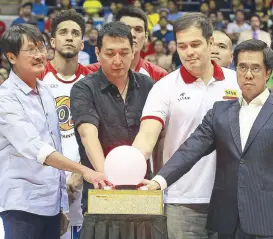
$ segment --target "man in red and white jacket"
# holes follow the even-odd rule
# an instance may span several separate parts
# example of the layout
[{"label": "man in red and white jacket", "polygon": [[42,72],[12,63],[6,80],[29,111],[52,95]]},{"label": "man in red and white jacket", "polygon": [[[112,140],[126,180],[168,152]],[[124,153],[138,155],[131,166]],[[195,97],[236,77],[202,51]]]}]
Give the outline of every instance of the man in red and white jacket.
[{"label": "man in red and white jacket", "polygon": [[[144,45],[148,38],[147,17],[145,13],[141,9],[130,7],[124,7],[118,11],[115,17],[116,21],[120,21],[123,22],[131,27],[131,31],[133,36],[135,55],[131,65],[131,69],[137,72],[147,75],[155,81],[159,80],[168,74],[168,72],[162,68],[152,63],[145,60],[140,57],[140,53]],[[97,71],[100,67],[100,62],[86,66],[92,73]]]}]

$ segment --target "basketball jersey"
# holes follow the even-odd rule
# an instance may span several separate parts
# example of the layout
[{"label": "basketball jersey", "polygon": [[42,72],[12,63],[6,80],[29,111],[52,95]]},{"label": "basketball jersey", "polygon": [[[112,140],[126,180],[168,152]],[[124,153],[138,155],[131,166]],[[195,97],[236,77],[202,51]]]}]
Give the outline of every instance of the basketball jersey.
[{"label": "basketball jersey", "polygon": [[[50,87],[55,99],[56,103],[56,109],[59,121],[59,125],[61,134],[61,138],[63,155],[75,162],[80,162],[80,158],[78,148],[74,131],[74,122],[73,124],[70,108],[70,92],[73,85],[82,78],[88,75],[89,70],[80,64],[79,63],[77,70],[73,76],[68,79],[64,79],[54,68],[50,62],[47,62],[44,73],[40,77],[41,80]],[[69,217],[71,225],[81,225],[82,221],[81,198],[81,193],[77,191],[76,195],[76,199],[70,207]],[[71,175],[67,172],[67,176]]]}]

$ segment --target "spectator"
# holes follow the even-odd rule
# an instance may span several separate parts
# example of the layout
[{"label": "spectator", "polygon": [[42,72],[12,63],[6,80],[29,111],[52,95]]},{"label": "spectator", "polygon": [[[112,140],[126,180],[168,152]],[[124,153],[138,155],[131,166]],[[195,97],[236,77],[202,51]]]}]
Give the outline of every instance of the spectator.
[{"label": "spectator", "polygon": [[214,29],[216,30],[220,30],[221,31],[225,29],[225,26],[223,22],[219,21],[217,21],[217,13],[215,12],[210,12],[209,14],[209,18],[212,24]]},{"label": "spectator", "polygon": [[148,23],[148,29],[151,34],[152,32],[152,28],[158,23],[160,18],[159,14],[155,12],[154,7],[152,4],[153,3],[148,2],[146,3],[145,3],[144,7],[147,15]]},{"label": "spectator", "polygon": [[168,0],[159,0],[159,8],[167,8],[168,6]]},{"label": "spectator", "polygon": [[1,55],[0,61],[1,59],[1,66],[7,69],[10,69],[10,65],[7,59],[3,53]]},{"label": "spectator", "polygon": [[168,7],[169,11],[170,11],[168,15],[168,19],[169,23],[173,24],[175,20],[182,16],[182,12],[179,12],[179,10],[178,6],[174,0],[170,0],[169,2],[168,0]]},{"label": "spectator", "polygon": [[104,17],[105,21],[105,23],[107,23],[112,22],[117,11],[116,2],[112,2],[109,8],[110,9],[110,13],[108,14]]},{"label": "spectator", "polygon": [[259,16],[257,15],[252,15],[251,20],[250,18],[251,28],[252,29],[241,32],[240,36],[238,40],[238,44],[244,41],[252,39],[256,39],[264,41],[270,48],[271,46],[271,39],[270,34],[260,29],[261,25],[261,20]]},{"label": "spectator", "polygon": [[58,4],[58,7],[62,8],[60,9],[63,10],[68,10],[72,8],[72,5],[70,0],[61,0],[60,4]]},{"label": "spectator", "polygon": [[260,29],[264,31],[268,31],[269,25],[268,27],[268,22],[271,16],[272,15],[270,10],[268,9],[270,8],[265,7],[264,4],[263,0],[255,0],[255,5],[253,10],[252,8],[252,13],[258,15],[260,18],[260,23],[261,21],[260,28]]},{"label": "spectator", "polygon": [[84,41],[84,47],[83,51],[89,54],[89,60],[90,64],[96,63],[97,62],[97,58],[95,52],[95,47],[97,46],[98,30],[99,29],[93,28],[92,28],[89,33],[89,39],[86,41]]},{"label": "spectator", "polygon": [[147,56],[151,55],[155,53],[153,45],[151,41],[151,39],[149,36],[146,42],[145,42],[143,47],[140,53],[140,57],[143,59]]},{"label": "spectator", "polygon": [[32,14],[32,3],[30,2],[26,2],[20,7],[19,12],[19,17],[14,20],[11,25],[14,25],[22,23],[27,23],[36,25],[36,21]]},{"label": "spectator", "polygon": [[5,79],[7,79],[9,75],[9,70],[6,68],[2,66],[0,66],[0,74],[2,74]]},{"label": "spectator", "polygon": [[54,8],[48,11],[48,17],[45,23],[45,31],[43,31],[49,34],[51,31],[51,24],[52,20],[60,10],[60,8]]},{"label": "spectator", "polygon": [[[162,8],[158,10],[158,11],[160,18],[163,17],[168,18],[168,16],[170,12],[167,8]],[[156,31],[160,30],[160,26],[161,25],[158,24],[154,25],[152,29],[152,33]],[[172,31],[173,31],[173,25],[169,23],[167,25],[167,30]]]},{"label": "spectator", "polygon": [[172,55],[176,52],[177,48],[175,40],[173,40],[169,42],[167,51],[169,55]]},{"label": "spectator", "polygon": [[89,34],[91,30],[94,26],[94,23],[93,18],[90,17],[86,22],[86,25],[85,34],[83,38],[84,41],[89,40]]},{"label": "spectator", "polygon": [[83,5],[84,12],[89,16],[93,17],[95,16],[97,17],[99,13],[102,9],[103,6],[102,5],[100,1],[98,0],[86,0]]},{"label": "spectator", "polygon": [[202,4],[201,2],[200,8],[200,12],[204,14],[206,16],[208,16],[209,12],[209,7],[207,2],[203,2]]},{"label": "spectator", "polygon": [[244,6],[241,2],[240,0],[232,0],[231,3],[231,10],[232,10],[230,14],[229,15],[229,19],[230,21],[234,21],[236,16],[235,16],[237,11],[240,10],[244,11],[242,10],[244,10]]},{"label": "spectator", "polygon": [[0,20],[0,38],[4,32],[5,32],[6,28],[5,22],[4,22]]},{"label": "spectator", "polygon": [[173,31],[171,31],[167,30],[167,27],[168,21],[166,17],[161,17],[159,22],[160,28],[161,29],[157,31],[152,34],[152,36],[156,39],[161,40],[165,43],[163,44],[168,44],[171,40],[175,40],[174,39]]},{"label": "spectator", "polygon": [[166,55],[166,51],[164,48],[164,42],[161,40],[156,40],[154,43],[154,47],[155,53],[146,57],[145,59],[161,67],[167,71],[170,72],[172,71],[172,56],[170,55]]},{"label": "spectator", "polygon": [[41,4],[41,0],[34,0],[34,3],[32,5],[32,13],[35,18],[36,18],[37,24],[38,29],[39,27],[40,32],[44,32],[45,28],[45,16],[47,16],[47,14],[48,10],[46,5],[42,3]]},{"label": "spectator", "polygon": [[4,84],[5,79],[6,80],[4,76],[0,73],[0,87],[3,82]]},{"label": "spectator", "polygon": [[215,0],[209,0],[208,4],[209,6],[209,10],[212,11],[217,11],[217,8]]},{"label": "spectator", "polygon": [[42,32],[42,34],[46,47],[50,47],[50,37],[49,37],[48,33],[44,32]]},{"label": "spectator", "polygon": [[232,43],[230,38],[224,33],[220,31],[213,31],[214,43],[211,54],[211,59],[215,61],[219,66],[228,68],[232,62],[233,58]]},{"label": "spectator", "polygon": [[246,30],[250,30],[251,29],[250,25],[248,25],[245,21],[245,15],[243,10],[237,10],[235,16],[235,21],[231,23],[228,24],[227,29],[227,33],[229,37],[232,41],[233,45],[235,45],[239,39],[240,33]]},{"label": "spectator", "polygon": [[48,49],[47,47],[47,53],[46,57],[47,61],[50,61],[54,59],[55,51],[53,48],[49,47]]},{"label": "spectator", "polygon": [[142,4],[140,0],[136,0],[132,2],[134,3],[132,5],[137,8],[141,8],[140,9],[142,8]]},{"label": "spectator", "polygon": [[[134,57],[131,64],[131,70],[150,76],[154,81],[157,81],[164,77],[168,73],[164,69],[149,62],[145,60],[140,57],[140,53],[143,48],[144,44],[147,40],[148,36],[148,29],[147,16],[144,11],[140,9],[132,7],[124,7],[115,15],[116,21],[120,21],[130,26],[131,28],[131,32],[133,36],[134,48]],[[100,68],[100,62],[92,64],[87,67],[90,71],[95,72]]]}]

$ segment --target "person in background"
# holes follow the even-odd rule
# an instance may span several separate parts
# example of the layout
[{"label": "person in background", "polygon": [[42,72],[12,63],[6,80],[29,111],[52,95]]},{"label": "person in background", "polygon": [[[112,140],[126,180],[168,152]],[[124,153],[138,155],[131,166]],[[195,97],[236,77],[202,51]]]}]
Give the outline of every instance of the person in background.
[{"label": "person in background", "polygon": [[226,27],[226,26],[222,21],[218,21],[217,16],[217,12],[210,12],[209,14],[209,18],[212,23],[212,24],[214,28],[214,30],[224,31]]},{"label": "person in background", "polygon": [[[4,33],[6,29],[6,25],[5,22],[0,20],[0,37],[1,37],[3,33]],[[0,50],[0,52],[1,52],[1,51]]]},{"label": "person in background", "polygon": [[22,5],[19,10],[19,17],[14,20],[11,24],[11,26],[22,23],[27,23],[31,24],[36,25],[36,21],[33,15],[32,14],[32,4],[31,2],[27,2],[23,4]]},{"label": "person in background", "polygon": [[168,3],[169,14],[168,14],[167,18],[169,22],[172,26],[175,21],[176,20],[182,16],[182,12],[179,12],[179,8],[176,2],[177,1],[171,0],[169,0]]},{"label": "person in background", "polygon": [[48,10],[46,5],[40,2],[43,0],[34,0],[34,2],[32,4],[32,13],[36,20],[37,26],[41,32],[44,32],[45,30],[45,17],[47,16]]},{"label": "person in background", "polygon": [[114,19],[115,14],[116,16],[117,9],[116,4],[118,4],[114,1],[115,2],[112,2],[109,8],[110,12],[106,15],[104,16],[105,22],[106,23],[112,22]]},{"label": "person in background", "polygon": [[95,52],[95,48],[97,45],[98,29],[97,29],[93,27],[89,31],[88,37],[90,38],[88,40],[84,41],[84,47],[83,51],[87,53],[88,53],[89,57],[89,64],[92,64],[97,62],[97,58]]},{"label": "person in background", "polygon": [[214,45],[212,49],[211,55],[211,59],[215,61],[219,66],[228,68],[231,64],[233,59],[233,55],[232,44],[231,39],[223,32],[214,30],[213,33],[214,41]]},{"label": "person in background", "polygon": [[3,222],[6,239],[46,238],[57,239],[66,231],[68,223],[66,215],[68,211],[68,202],[64,170],[78,173],[97,187],[106,185],[104,175],[94,171],[69,159],[62,155],[61,141],[57,115],[55,109],[55,101],[49,88],[43,81],[36,79],[44,71],[46,60],[46,48],[41,34],[37,27],[29,24],[16,24],[8,29],[2,36],[0,44],[2,51],[12,66],[9,78],[0,86],[0,186],[1,190],[0,199],[0,216]]},{"label": "person in background", "polygon": [[[134,48],[134,58],[131,64],[131,70],[150,76],[154,81],[158,81],[163,77],[168,74],[167,71],[156,65],[149,62],[145,60],[140,57],[141,50],[142,50],[144,45],[148,38],[148,22],[146,14],[140,9],[132,7],[124,7],[119,11],[117,12],[116,17],[116,21],[120,21],[130,26],[131,28],[131,32],[133,36]],[[100,66],[100,62],[92,64],[86,67],[92,72],[96,72]]]},{"label": "person in background", "polygon": [[48,46],[47,51],[46,60],[49,61],[50,61],[54,59],[55,51],[53,48],[49,47]]},{"label": "person in background", "polygon": [[9,74],[9,70],[6,68],[0,65],[0,74],[2,74],[5,79],[8,79]]},{"label": "person in background", "polygon": [[160,29],[160,30],[153,32],[152,37],[155,40],[161,40],[165,43],[163,44],[167,44],[171,41],[175,39],[174,38],[173,31],[169,31],[167,28],[168,21],[166,17],[160,17],[159,23]]},{"label": "person in background", "polygon": [[48,11],[48,17],[45,23],[45,28],[44,32],[45,32],[49,34],[50,34],[51,28],[51,24],[52,20],[60,10],[59,8],[54,8]]},{"label": "person in background", "polygon": [[170,72],[172,71],[172,55],[167,55],[166,52],[166,48],[162,40],[155,40],[153,44],[154,46],[155,53],[146,57],[145,60],[149,61],[161,67],[167,71]]},{"label": "person in background", "polygon": [[[154,158],[154,164],[159,166],[167,162],[183,142],[187,139],[200,123],[205,114],[212,108],[214,102],[225,99],[229,99],[233,95],[226,91],[228,88],[237,97],[239,93],[239,88],[237,84],[235,71],[218,66],[214,61],[209,61],[214,43],[213,30],[211,23],[206,16],[201,13],[186,13],[174,23],[174,32],[176,40],[178,53],[182,63],[182,67],[171,73],[156,83],[150,92],[146,102],[142,113],[140,130],[132,146],[138,148],[144,155],[146,159],[150,157],[161,131],[165,137],[163,149],[163,162],[160,162],[162,157]],[[214,153],[200,160],[200,164],[164,192],[164,209],[167,216],[168,235],[169,239],[186,238],[184,239],[197,238],[208,238],[208,232],[205,227],[209,203],[215,175],[215,155]]]},{"label": "person in background", "polygon": [[147,16],[148,28],[149,32],[152,33],[152,29],[154,26],[155,25],[159,22],[160,17],[158,13],[156,13],[155,8],[153,4],[149,2],[147,2],[144,4],[144,8]]},{"label": "person in background", "polygon": [[270,34],[260,29],[261,25],[261,20],[259,16],[257,15],[252,15],[250,19],[250,22],[251,28],[252,29],[241,32],[238,40],[237,44],[239,44],[244,41],[251,39],[256,39],[264,41],[270,48],[271,46],[271,38]]},{"label": "person in background", "polygon": [[93,18],[89,17],[87,21],[86,20],[86,25],[85,34],[83,38],[84,42],[85,41],[89,40],[89,34],[92,28],[94,28],[94,22]]},{"label": "person in background", "polygon": [[[70,92],[73,85],[78,81],[89,73],[88,69],[78,63],[79,59],[79,53],[83,48],[83,38],[85,31],[85,21],[81,14],[77,12],[73,9],[62,11],[56,15],[52,22],[51,33],[51,45],[55,52],[54,59],[47,63],[44,71],[40,78],[51,90],[55,99],[60,131],[63,154],[71,159],[76,163],[80,163],[80,157],[74,131],[74,124],[72,120],[70,105]],[[69,239],[74,232],[78,232],[78,236],[83,220],[81,206],[81,188],[77,188],[75,191],[71,190],[69,182],[72,178],[70,173],[67,173],[68,188],[70,204],[70,211],[68,215],[70,219],[70,222],[67,233],[61,239]],[[78,176],[79,178],[81,176],[77,174],[74,174],[73,178]]]},{"label": "person in background", "polygon": [[[170,11],[166,8],[162,8],[158,10],[158,11],[160,18],[163,17],[168,18],[169,13]],[[154,25],[152,29],[152,33],[153,33],[161,29],[160,25],[158,24],[160,23],[158,23]],[[168,22],[167,26],[166,27],[168,31],[173,31],[173,25]]]},{"label": "person in background", "polygon": [[235,14],[235,21],[228,24],[226,32],[229,37],[232,41],[233,45],[236,45],[240,35],[240,33],[246,30],[250,30],[251,29],[250,25],[245,22],[245,15],[243,10],[237,10]]}]

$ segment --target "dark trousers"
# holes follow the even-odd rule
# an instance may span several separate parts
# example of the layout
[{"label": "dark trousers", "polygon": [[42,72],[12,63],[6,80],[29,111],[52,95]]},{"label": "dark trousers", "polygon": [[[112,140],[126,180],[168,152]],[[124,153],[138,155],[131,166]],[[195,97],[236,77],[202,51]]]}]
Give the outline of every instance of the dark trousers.
[{"label": "dark trousers", "polygon": [[42,216],[22,211],[11,210],[0,213],[0,216],[2,219],[5,232],[5,239],[60,239],[60,214],[53,216]]},{"label": "dark trousers", "polygon": [[232,234],[226,235],[228,234],[222,234],[218,233],[218,239],[273,239],[273,236],[267,236],[251,235],[244,232],[241,226],[241,224],[239,220],[238,219],[237,225],[235,230]]}]

